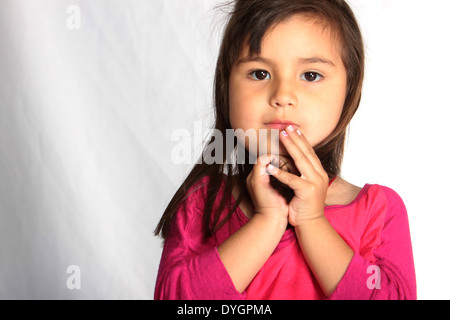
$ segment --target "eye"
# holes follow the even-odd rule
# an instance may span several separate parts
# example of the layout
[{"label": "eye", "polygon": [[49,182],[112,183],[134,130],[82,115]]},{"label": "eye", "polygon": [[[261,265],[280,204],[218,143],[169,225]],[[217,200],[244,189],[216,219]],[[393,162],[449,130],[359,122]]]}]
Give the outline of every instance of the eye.
[{"label": "eye", "polygon": [[264,70],[257,70],[252,72],[249,75],[255,80],[261,81],[262,80],[266,80],[270,79],[270,73]]},{"label": "eye", "polygon": [[323,77],[323,76],[316,72],[305,72],[301,77],[302,80],[309,82],[316,82],[322,79]]}]

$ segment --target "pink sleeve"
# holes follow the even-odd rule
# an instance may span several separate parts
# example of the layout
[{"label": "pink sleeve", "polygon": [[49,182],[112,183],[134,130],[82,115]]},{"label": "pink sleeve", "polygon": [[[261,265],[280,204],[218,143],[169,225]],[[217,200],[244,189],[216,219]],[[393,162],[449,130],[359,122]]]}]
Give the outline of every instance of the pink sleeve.
[{"label": "pink sleeve", "polygon": [[[415,273],[407,212],[402,200],[394,191],[386,187],[382,187],[387,203],[387,209],[382,216],[382,220],[377,223],[377,217],[369,217],[369,225],[362,237],[362,244],[360,252],[356,252],[337,288],[329,299],[333,300],[417,300]],[[374,242],[375,234],[378,240]],[[363,239],[368,239],[366,244]]]},{"label": "pink sleeve", "polygon": [[154,300],[216,300],[221,299],[226,300],[245,299],[245,294],[240,294],[235,288],[218,254],[217,247],[213,239],[205,240],[202,231],[202,209],[197,208],[203,201],[200,190],[190,195],[173,218],[169,235],[165,242],[158,273],[154,296]]}]

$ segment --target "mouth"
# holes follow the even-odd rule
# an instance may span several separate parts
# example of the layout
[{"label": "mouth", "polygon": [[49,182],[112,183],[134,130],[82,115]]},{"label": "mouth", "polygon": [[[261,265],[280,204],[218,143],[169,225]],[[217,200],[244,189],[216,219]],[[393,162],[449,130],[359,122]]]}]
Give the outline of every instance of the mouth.
[{"label": "mouth", "polygon": [[296,123],[290,122],[292,121],[280,120],[277,119],[270,122],[264,124],[271,129],[285,130],[288,126],[292,125],[295,129],[298,129],[299,127]]}]

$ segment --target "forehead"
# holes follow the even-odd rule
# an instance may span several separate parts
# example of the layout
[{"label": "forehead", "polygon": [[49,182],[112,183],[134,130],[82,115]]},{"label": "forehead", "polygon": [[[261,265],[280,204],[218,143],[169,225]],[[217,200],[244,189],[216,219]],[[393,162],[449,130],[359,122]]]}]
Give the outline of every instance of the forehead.
[{"label": "forehead", "polygon": [[339,33],[333,28],[331,23],[322,18],[303,14],[295,14],[271,26],[264,34],[256,47],[254,42],[252,47],[250,36],[240,50],[240,58],[244,57],[264,55],[270,55],[282,57],[286,57],[290,54],[294,54],[304,56],[326,56],[335,60],[342,60],[341,53],[341,42],[339,39]]}]

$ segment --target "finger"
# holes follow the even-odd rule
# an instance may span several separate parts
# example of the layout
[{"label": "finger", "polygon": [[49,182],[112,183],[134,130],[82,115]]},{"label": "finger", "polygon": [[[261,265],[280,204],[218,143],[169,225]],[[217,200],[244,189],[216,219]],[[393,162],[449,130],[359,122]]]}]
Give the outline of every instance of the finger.
[{"label": "finger", "polygon": [[258,157],[257,162],[254,166],[253,171],[257,172],[260,175],[269,175],[267,168],[268,165],[271,164],[277,167],[281,166],[280,165],[280,160],[278,156],[270,154],[266,155],[265,155]]},{"label": "finger", "polygon": [[288,136],[292,140],[308,159],[313,166],[316,171],[320,172],[324,171],[322,164],[320,160],[317,156],[313,147],[309,143],[306,138],[298,129],[296,131],[294,127],[290,126],[285,130]]},{"label": "finger", "polygon": [[300,140],[301,138],[299,134],[290,132],[290,134],[283,130],[280,134],[280,139],[291,157],[302,176],[308,177],[313,175],[317,171],[309,158],[302,149]]},{"label": "finger", "polygon": [[272,175],[278,180],[286,185],[290,188],[295,191],[301,189],[303,184],[306,183],[305,181],[298,176],[280,169],[272,165],[268,165],[267,168],[268,172]]},{"label": "finger", "polygon": [[252,197],[254,192],[258,193],[262,190],[270,185],[270,174],[267,170],[267,166],[272,163],[277,163],[276,156],[270,155],[265,155],[258,158],[256,164],[254,164],[253,168],[246,180],[247,185],[247,189],[252,191],[250,193]]},{"label": "finger", "polygon": [[270,155],[265,155],[258,158],[256,164],[254,164],[253,168],[246,180],[247,188],[249,192],[252,197],[254,196],[255,192],[257,193],[263,189],[260,188],[267,188],[270,184],[270,174],[267,170],[267,166],[270,164],[278,166],[278,161],[276,156],[268,154]]}]

